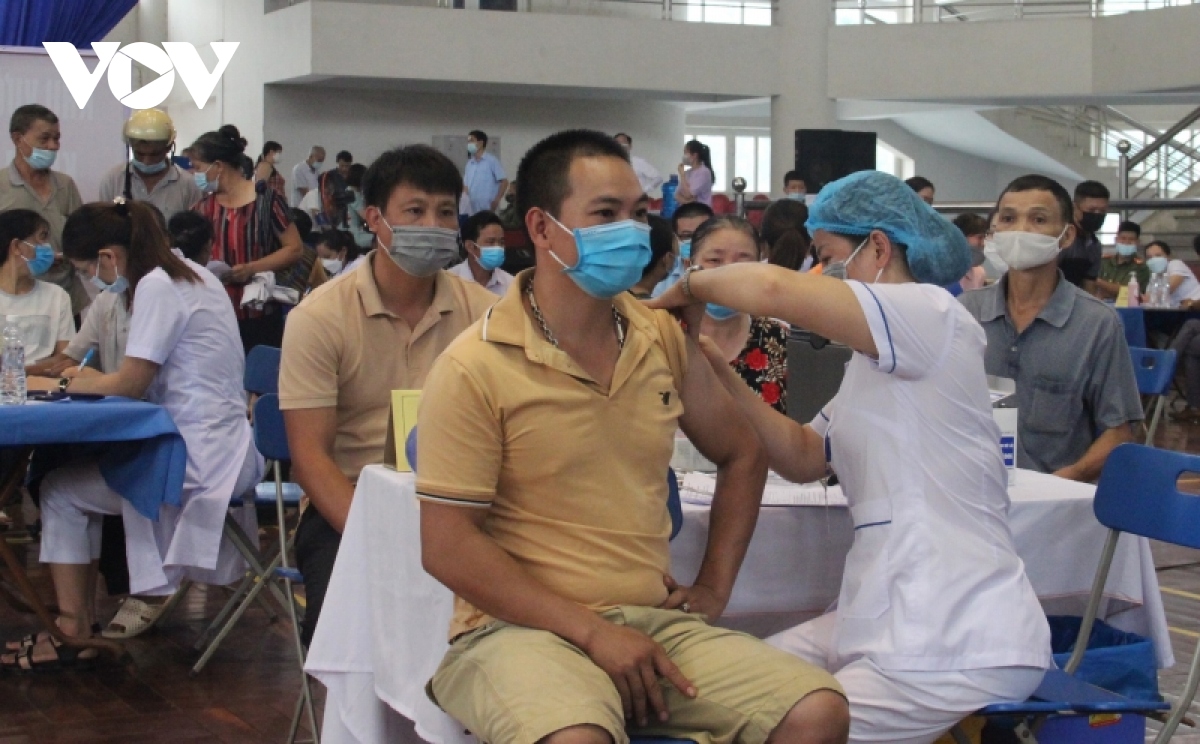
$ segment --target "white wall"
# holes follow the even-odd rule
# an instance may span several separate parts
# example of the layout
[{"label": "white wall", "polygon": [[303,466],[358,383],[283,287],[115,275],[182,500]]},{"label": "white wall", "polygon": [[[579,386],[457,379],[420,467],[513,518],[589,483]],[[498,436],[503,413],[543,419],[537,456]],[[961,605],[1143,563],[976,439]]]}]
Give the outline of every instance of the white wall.
[{"label": "white wall", "polygon": [[324,146],[329,160],[338,150],[349,150],[358,162],[368,163],[385,150],[402,144],[431,144],[434,134],[464,134],[472,129],[480,129],[502,141],[502,163],[512,180],[523,154],[543,137],[566,128],[593,128],[612,134],[623,130],[634,139],[634,151],[668,175],[679,158],[684,127],[683,108],[672,103],[446,95],[385,91],[348,90],[308,86],[274,85],[267,88],[264,129],[267,137],[283,144],[287,178],[292,166],[307,156],[310,145]]},{"label": "white wall", "polygon": [[1182,101],[1194,101],[1200,84],[1200,45],[1194,43],[1200,31],[1200,6],[1194,5],[1091,19],[1087,17],[989,22],[846,26],[829,27],[828,89],[835,98],[911,101],[1022,102],[1075,100],[1101,102],[1128,101],[1149,91],[1177,91]]}]

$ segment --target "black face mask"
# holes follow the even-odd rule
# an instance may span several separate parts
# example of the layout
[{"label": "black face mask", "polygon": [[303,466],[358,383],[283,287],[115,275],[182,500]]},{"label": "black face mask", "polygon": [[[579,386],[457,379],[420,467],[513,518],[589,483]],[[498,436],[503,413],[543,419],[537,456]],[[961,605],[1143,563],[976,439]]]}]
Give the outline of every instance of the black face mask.
[{"label": "black face mask", "polygon": [[1097,233],[1102,227],[1107,215],[1103,213],[1084,212],[1080,220],[1080,228],[1087,233]]}]

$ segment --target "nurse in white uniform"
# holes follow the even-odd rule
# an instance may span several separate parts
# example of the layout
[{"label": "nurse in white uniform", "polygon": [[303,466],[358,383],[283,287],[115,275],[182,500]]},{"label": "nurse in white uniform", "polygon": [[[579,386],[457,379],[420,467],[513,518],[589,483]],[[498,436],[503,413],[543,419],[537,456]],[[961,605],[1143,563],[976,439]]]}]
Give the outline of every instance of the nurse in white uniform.
[{"label": "nurse in white uniform", "polygon": [[771,266],[742,264],[691,273],[651,306],[685,308],[684,318],[694,322],[708,301],[754,315],[776,317],[855,349],[839,392],[810,425],[802,426],[766,406],[733,374],[711,342],[700,339],[709,361],[767,445],[771,468],[792,481],[811,482],[836,472],[850,504],[854,531],[836,611],[772,637],[768,642],[834,672],[849,698],[852,742],[930,743],[971,712],[990,703],[1025,700],[1051,664],[1049,627],[1014,547],[1007,517],[1009,503],[997,429],[992,419],[983,363],[985,333],[964,308],[940,286],[953,282],[969,269],[970,252],[960,232],[892,176],[869,170],[829,184],[815,200],[807,224],[826,276],[811,276]]},{"label": "nurse in white uniform", "polygon": [[[144,517],[106,485],[96,462],[54,470],[44,479],[41,494],[43,525],[41,561],[49,564],[60,609],[59,626],[68,636],[89,637],[94,619],[93,603],[102,514],[119,514],[123,517],[132,594],[150,597],[171,595],[184,577],[204,583],[227,584],[238,578],[244,567],[232,546],[222,539],[222,525],[233,495],[250,491],[262,478],[263,461],[253,444],[242,391],[244,357],[233,309],[221,284],[208,270],[171,252],[168,239],[148,207],[135,201],[126,205],[88,204],[70,216],[63,231],[64,252],[80,271],[99,276],[115,292],[131,287],[133,299],[125,358],[117,372],[106,374],[70,371],[67,392],[94,393],[144,399],[165,407],[187,443],[187,459],[181,507],[162,505],[157,523]],[[45,665],[70,665],[93,653],[58,645],[45,634],[28,640],[17,656],[6,655],[0,664],[23,669]],[[256,535],[252,507],[242,510],[243,525]]]}]

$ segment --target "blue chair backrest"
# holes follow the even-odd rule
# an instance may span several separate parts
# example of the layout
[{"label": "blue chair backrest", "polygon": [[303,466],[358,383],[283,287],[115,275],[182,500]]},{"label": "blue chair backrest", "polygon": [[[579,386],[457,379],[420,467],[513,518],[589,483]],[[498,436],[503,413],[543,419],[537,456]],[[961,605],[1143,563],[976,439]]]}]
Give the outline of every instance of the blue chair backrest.
[{"label": "blue chair backrest", "polygon": [[245,361],[244,384],[244,389],[252,393],[261,395],[278,393],[278,380],[281,356],[281,349],[274,347],[259,345],[251,349]]},{"label": "blue chair backrest", "polygon": [[280,461],[290,461],[290,455],[284,422],[279,406],[278,396],[274,392],[263,395],[256,400],[253,409],[254,424],[253,428],[256,447],[265,458]]},{"label": "blue chair backrest", "polygon": [[1130,349],[1139,392],[1144,395],[1164,395],[1169,392],[1175,374],[1176,362],[1176,352],[1170,349],[1160,350],[1132,347]]},{"label": "blue chair backrest", "polygon": [[1174,544],[1200,549],[1200,496],[1183,493],[1178,489],[1177,480],[1184,472],[1194,472],[1200,477],[1200,456],[1132,444],[1122,444],[1111,452],[1102,471],[1095,497],[1094,508],[1097,519],[1107,527]]},{"label": "blue chair backrest", "polygon": [[1144,313],[1144,309],[1140,308],[1115,308],[1123,323],[1127,342],[1130,347],[1148,347]]}]

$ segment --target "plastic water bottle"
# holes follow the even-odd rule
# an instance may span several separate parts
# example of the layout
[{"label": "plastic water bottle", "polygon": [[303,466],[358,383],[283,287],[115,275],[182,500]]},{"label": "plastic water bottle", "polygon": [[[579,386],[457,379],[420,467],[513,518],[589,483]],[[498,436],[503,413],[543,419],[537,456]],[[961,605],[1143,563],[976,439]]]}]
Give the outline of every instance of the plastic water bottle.
[{"label": "plastic water bottle", "polygon": [[0,405],[23,405],[26,401],[25,351],[18,322],[18,316],[8,315],[5,319],[3,334],[3,353],[0,365]]},{"label": "plastic water bottle", "polygon": [[1140,290],[1136,275],[1131,275],[1128,285],[1128,307],[1132,308],[1140,306]]},{"label": "plastic water bottle", "polygon": [[671,175],[669,179],[661,186],[662,196],[662,205],[660,215],[664,218],[671,218],[676,210],[677,206],[675,195],[679,182],[677,175]]},{"label": "plastic water bottle", "polygon": [[1169,283],[1164,273],[1157,273],[1152,276],[1150,283],[1149,297],[1151,306],[1158,308],[1169,308],[1171,305]]}]

